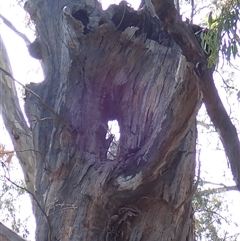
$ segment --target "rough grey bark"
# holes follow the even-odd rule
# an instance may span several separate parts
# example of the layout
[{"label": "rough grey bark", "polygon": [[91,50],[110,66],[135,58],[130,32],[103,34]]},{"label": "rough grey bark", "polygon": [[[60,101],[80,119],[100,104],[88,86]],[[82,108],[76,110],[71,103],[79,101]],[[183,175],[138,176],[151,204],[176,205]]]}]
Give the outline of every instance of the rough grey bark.
[{"label": "rough grey bark", "polygon": [[[39,203],[33,206],[37,223],[36,240],[143,240],[184,240],[194,241],[193,222],[193,213],[191,207],[195,162],[195,143],[196,139],[195,118],[201,102],[201,97],[195,82],[196,78],[193,68],[181,55],[179,48],[164,31],[158,18],[152,16],[148,9],[144,8],[137,12],[130,8],[123,2],[119,6],[113,5],[106,11],[102,11],[100,4],[94,0],[70,1],[29,0],[24,6],[36,24],[37,38],[30,50],[32,55],[41,59],[46,79],[41,83],[27,85],[42,101],[27,90],[25,107],[30,125],[31,137],[36,156],[34,194]],[[111,139],[106,138],[108,120],[118,120],[121,135],[116,155],[113,160],[106,159]]]}]

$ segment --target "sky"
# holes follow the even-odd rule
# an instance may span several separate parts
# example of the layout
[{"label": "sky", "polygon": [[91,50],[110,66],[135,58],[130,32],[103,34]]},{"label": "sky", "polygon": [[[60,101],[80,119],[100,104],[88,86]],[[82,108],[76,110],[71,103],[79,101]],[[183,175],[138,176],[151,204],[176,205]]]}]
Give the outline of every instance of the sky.
[{"label": "sky", "polygon": [[[0,33],[3,39],[7,49],[13,71],[14,77],[22,83],[37,82],[42,81],[43,78],[40,66],[39,61],[30,57],[29,55],[24,41],[3,24],[0,19]],[[216,151],[216,147],[218,139],[218,135],[209,133],[208,136],[200,132],[198,136],[201,150],[201,164],[202,168],[201,175],[210,181],[217,183],[224,183],[228,185],[234,185],[231,173],[228,167],[224,151],[220,150]],[[34,41],[35,38],[33,32],[29,29],[25,27],[28,20],[27,14],[19,7],[14,6],[17,0],[2,0],[0,3],[0,13],[9,19],[19,31],[27,35],[30,40]],[[233,202],[229,207],[235,221],[240,224],[240,208],[238,208],[240,201],[240,194],[237,192],[229,192],[225,198]],[[232,106],[234,105],[238,127],[239,129],[240,113],[240,105],[235,101],[224,98],[225,94],[226,93],[222,92],[223,99],[226,107],[228,107],[230,101]],[[4,142],[10,149],[12,146],[8,138],[6,133],[2,132],[3,128],[0,121],[0,143]],[[110,3],[114,3],[118,4],[121,1],[114,1],[106,0],[102,3],[105,10]],[[134,1],[129,1],[134,8],[138,7],[140,1],[132,0]],[[27,213],[25,209],[21,215],[25,215],[27,216],[31,214],[31,210]],[[23,200],[23,204],[29,201]],[[33,237],[31,233],[31,238],[33,241]],[[34,229],[34,224],[31,228]],[[219,80],[218,85],[221,83]],[[222,148],[220,144],[219,148]],[[34,223],[31,220],[30,223]],[[240,241],[240,236],[238,240]]]}]

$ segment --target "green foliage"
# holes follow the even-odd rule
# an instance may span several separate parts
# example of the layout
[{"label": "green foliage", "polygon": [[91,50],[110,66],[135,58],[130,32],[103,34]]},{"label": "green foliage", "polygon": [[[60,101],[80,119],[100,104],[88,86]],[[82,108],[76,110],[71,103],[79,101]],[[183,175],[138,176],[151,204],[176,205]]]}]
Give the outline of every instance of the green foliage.
[{"label": "green foliage", "polygon": [[[208,59],[208,66],[210,68],[218,63],[219,50],[225,60],[229,63],[232,57],[234,58],[239,56],[239,48],[240,40],[238,28],[239,22],[239,16],[240,0],[227,0],[225,1],[221,1],[216,4],[216,9],[218,9],[215,16],[213,17],[211,12],[208,17],[208,21],[209,31],[203,35],[202,42],[208,44],[208,49],[206,53],[210,55]],[[207,49],[203,48],[205,51]]]},{"label": "green foliage", "polygon": [[196,220],[195,221],[195,232],[197,240],[213,241],[225,241],[223,240],[233,241],[237,240],[239,233],[235,235],[231,236],[229,233],[229,229],[237,226],[238,225],[230,221],[232,219],[228,215],[228,207],[226,203],[222,192],[222,188],[218,189],[208,189],[204,188],[203,182],[201,180],[200,185],[194,197],[193,201],[193,205],[195,212],[194,212]]},{"label": "green foliage", "polygon": [[[18,201],[20,197],[24,194],[23,190],[18,188],[12,184],[10,184],[1,174],[0,178],[2,186],[1,185],[0,192],[0,221],[5,224],[9,224],[7,225],[14,231],[20,234],[25,238],[27,238],[29,234],[29,232],[27,226],[27,219],[23,220],[22,219],[20,215],[18,214],[19,212],[20,207]],[[20,181],[16,184],[21,185],[23,181]]]},{"label": "green foliage", "polygon": [[217,64],[218,60],[219,51],[219,47],[221,39],[219,33],[215,30],[217,29],[210,29],[205,33],[206,32],[202,32],[200,37],[202,38],[201,46],[205,53],[209,56],[208,59],[208,68],[212,68],[213,66]]},{"label": "green foliage", "polygon": [[[19,212],[21,207],[19,202],[20,198],[26,194],[24,190],[18,187],[12,183],[7,180],[10,178],[10,173],[15,168],[12,166],[13,152],[5,149],[5,146],[0,144],[0,162],[1,166],[0,171],[0,180],[1,184],[0,191],[0,222],[1,222],[7,225],[14,231],[26,238],[28,237],[29,233],[27,225],[28,218],[23,220]],[[24,186],[24,181],[22,179],[13,181],[19,186]]]}]

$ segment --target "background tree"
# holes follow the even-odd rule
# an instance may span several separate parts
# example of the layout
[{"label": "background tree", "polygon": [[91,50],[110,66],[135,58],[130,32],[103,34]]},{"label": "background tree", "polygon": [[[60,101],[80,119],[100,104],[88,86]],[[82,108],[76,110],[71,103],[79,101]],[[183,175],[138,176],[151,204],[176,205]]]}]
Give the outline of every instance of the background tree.
[{"label": "background tree", "polygon": [[[221,241],[225,240],[234,241],[239,240],[238,224],[233,222],[230,215],[228,204],[226,200],[228,197],[227,192],[230,191],[236,190],[236,186],[225,186],[222,184],[215,184],[215,188],[206,188],[206,184],[214,184],[212,183],[204,182],[202,179],[199,183],[198,189],[195,194],[193,200],[193,205],[195,220],[195,228],[196,240],[203,240],[210,241],[212,240],[217,241]],[[235,229],[235,233],[231,231]]]},{"label": "background tree", "polygon": [[[36,239],[121,240],[194,240],[191,201],[196,188],[193,184],[195,161],[195,147],[196,131],[194,120],[201,103],[203,93],[205,103],[214,123],[222,131],[221,120],[232,135],[231,141],[225,132],[221,133],[226,151],[232,165],[237,184],[239,180],[238,176],[239,144],[234,128],[226,115],[221,115],[220,122],[216,119],[224,110],[221,104],[217,111],[211,109],[220,99],[215,98],[217,93],[213,86],[207,87],[212,84],[212,71],[205,68],[207,60],[191,29],[181,21],[173,5],[160,1],[153,1],[157,16],[147,7],[137,13],[125,3],[111,6],[107,11],[103,11],[97,1],[65,2],[29,1],[24,5],[36,25],[37,39],[29,47],[30,52],[34,57],[42,60],[45,79],[41,84],[31,84],[27,86],[25,106],[30,128],[25,122],[17,101],[5,52],[1,65],[3,74],[2,80],[3,96],[3,117],[16,149],[24,151],[19,157],[24,171],[28,190],[33,194],[35,215],[37,223]],[[116,157],[112,160],[107,159],[107,154],[112,138],[106,138],[109,120],[118,120],[121,134]],[[181,56],[179,44],[188,61]],[[230,144],[237,148],[230,152]],[[171,40],[172,36],[178,45]]]},{"label": "background tree", "polygon": [[23,189],[18,187],[24,187],[23,179],[19,179],[19,174],[17,177],[10,174],[14,172],[14,166],[10,164],[13,162],[14,151],[8,151],[4,145],[0,144],[0,162],[1,166],[0,173],[0,179],[1,183],[0,192],[0,210],[1,222],[10,224],[12,230],[16,232],[21,234],[25,239],[29,233],[27,226],[27,219],[23,220],[20,216],[18,212],[19,200],[21,200],[21,196],[25,193]]}]

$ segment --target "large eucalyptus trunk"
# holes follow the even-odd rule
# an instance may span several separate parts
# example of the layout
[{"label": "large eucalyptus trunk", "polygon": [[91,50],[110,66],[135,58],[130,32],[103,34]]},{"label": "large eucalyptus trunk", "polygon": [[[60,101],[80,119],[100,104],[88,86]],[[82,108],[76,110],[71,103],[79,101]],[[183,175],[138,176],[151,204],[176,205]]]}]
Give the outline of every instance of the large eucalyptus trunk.
[{"label": "large eucalyptus trunk", "polygon": [[[39,84],[28,84],[25,107],[29,122],[35,161],[34,198],[34,212],[37,222],[36,241],[69,240],[93,241],[102,240],[111,241],[116,240],[143,241],[147,240],[178,241],[194,241],[191,199],[194,187],[195,152],[196,130],[194,121],[201,101],[193,69],[185,60],[179,48],[163,29],[160,21],[145,8],[139,11],[134,11],[123,2],[119,6],[113,5],[103,12],[100,4],[94,0],[67,1],[37,0],[28,0],[25,7],[36,25],[37,40],[29,46],[30,53],[41,60],[46,80]],[[116,152],[110,160],[108,154],[112,139],[108,134],[108,124],[109,120],[117,120],[120,128],[120,138]],[[17,142],[24,138],[19,134]]]}]

